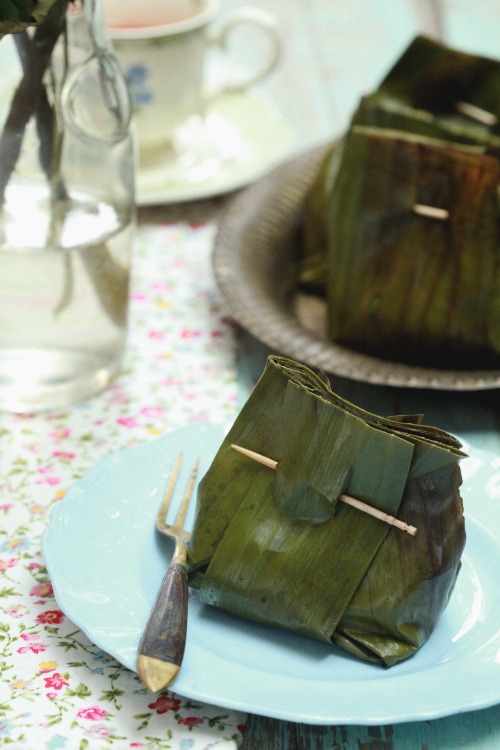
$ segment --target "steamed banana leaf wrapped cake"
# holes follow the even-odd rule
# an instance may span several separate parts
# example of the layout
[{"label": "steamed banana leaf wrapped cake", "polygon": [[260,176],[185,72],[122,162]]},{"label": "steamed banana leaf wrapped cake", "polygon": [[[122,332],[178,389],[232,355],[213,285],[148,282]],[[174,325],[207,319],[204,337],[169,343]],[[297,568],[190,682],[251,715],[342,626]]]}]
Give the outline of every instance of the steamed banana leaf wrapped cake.
[{"label": "steamed banana leaf wrapped cake", "polygon": [[329,150],[305,200],[299,278],[300,286],[326,297],[328,338],[355,350],[415,365],[480,369],[500,367],[500,250],[499,221],[500,147],[500,62],[455,51],[419,36],[396,64],[376,92],[362,99],[345,136]]},{"label": "steamed banana leaf wrapped cake", "polygon": [[459,51],[419,35],[414,40],[389,72],[376,91],[362,98],[358,109],[353,116],[352,124],[361,124],[393,130],[401,130],[462,144],[484,146],[485,151],[498,153],[500,142],[500,61]]},{"label": "steamed banana leaf wrapped cake", "polygon": [[[459,441],[442,430],[421,424],[419,418],[398,416],[386,418],[371,414],[340,398],[331,390],[326,377],[283,357],[270,357],[261,377],[199,485],[195,525],[188,551],[190,584],[199,590],[200,600],[244,618],[282,628],[335,645],[363,659],[390,666],[412,655],[430,636],[448,602],[458,576],[465,539],[459,460],[464,456]],[[395,526],[347,503],[352,498],[393,519]],[[245,448],[273,460],[267,466],[233,448]]]}]

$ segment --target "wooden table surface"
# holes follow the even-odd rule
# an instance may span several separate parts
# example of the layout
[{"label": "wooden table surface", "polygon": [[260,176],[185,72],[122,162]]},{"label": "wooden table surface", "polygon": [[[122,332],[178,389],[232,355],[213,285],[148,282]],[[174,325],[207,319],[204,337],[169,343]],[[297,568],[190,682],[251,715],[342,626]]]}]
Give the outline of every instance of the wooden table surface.
[{"label": "wooden table surface", "polygon": [[[344,2],[329,0],[255,0],[252,4],[273,12],[277,17],[284,44],[284,55],[282,65],[261,88],[275,103],[292,124],[297,136],[296,149],[302,151],[342,133],[360,96],[372,90],[416,33],[422,32],[433,35],[460,49],[499,58],[500,1],[482,0],[480,4],[467,0],[444,0],[437,2],[398,0],[351,0]],[[244,750],[319,750],[324,747],[339,750],[452,750],[458,748],[493,750],[500,747],[500,705],[495,707],[435,720],[381,726],[310,726],[255,716],[249,718]],[[498,392],[453,393],[386,388],[335,378],[332,387],[340,394],[377,413],[425,412],[428,421],[465,437],[473,445],[500,453],[500,417]],[[242,330],[240,334],[239,360],[240,394],[242,403],[263,367],[268,350]],[[247,45],[249,59],[254,52],[252,38],[238,40],[241,48]],[[244,0],[226,0],[225,10],[245,4]]]},{"label": "wooden table surface", "polygon": [[[191,750],[238,746],[241,735],[239,714],[165,695],[152,699],[132,671],[110,658],[59,610],[41,555],[40,537],[48,522],[49,511],[101,456],[146,441],[189,422],[222,421],[234,416],[234,332],[220,308],[208,266],[214,226],[231,197],[216,197],[211,200],[143,209],[137,239],[129,352],[122,377],[98,397],[68,410],[44,415],[1,415],[0,425],[2,541],[0,569],[5,584],[2,588],[0,746],[26,750],[132,748]],[[249,2],[275,13],[284,48],[282,65],[259,89],[288,119],[296,135],[295,148],[298,153],[342,134],[360,95],[373,89],[418,30],[443,36],[451,45],[499,57],[500,0],[444,0],[439,4],[415,0],[224,0],[222,14]],[[500,747],[500,706],[435,720],[380,726],[313,726],[250,715],[243,750],[496,750]],[[371,411],[385,413],[424,411],[428,421],[466,437],[471,444],[500,453],[500,423],[498,392],[450,393],[385,388],[334,378],[333,389]],[[240,400],[245,400],[269,353],[262,344],[239,332],[238,365]],[[250,32],[235,32],[235,44],[251,65],[259,53]],[[207,384],[206,373],[214,373],[214,383]]]}]

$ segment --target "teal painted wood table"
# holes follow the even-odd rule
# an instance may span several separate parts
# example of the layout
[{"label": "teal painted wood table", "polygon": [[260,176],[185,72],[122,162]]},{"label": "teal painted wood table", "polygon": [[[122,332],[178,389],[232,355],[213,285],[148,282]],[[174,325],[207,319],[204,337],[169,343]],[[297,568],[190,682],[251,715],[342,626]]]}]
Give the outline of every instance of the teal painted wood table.
[{"label": "teal painted wood table", "polygon": [[381,727],[367,726],[335,726],[321,727],[283,722],[257,717],[250,717],[247,723],[246,736],[243,745],[244,750],[276,750],[280,748],[291,750],[457,750],[466,748],[470,750],[492,750],[498,746],[500,734],[500,706],[492,709],[480,711],[473,714],[469,713],[432,721],[390,725]]}]

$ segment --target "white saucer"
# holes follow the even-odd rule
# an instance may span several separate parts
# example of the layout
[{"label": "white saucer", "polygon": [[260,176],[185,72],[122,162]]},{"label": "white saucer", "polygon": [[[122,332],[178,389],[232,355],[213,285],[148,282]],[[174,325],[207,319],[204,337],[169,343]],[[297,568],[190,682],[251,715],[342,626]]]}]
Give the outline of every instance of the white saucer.
[{"label": "white saucer", "polygon": [[179,134],[180,147],[185,142],[190,148],[173,162],[154,153],[147,167],[140,164],[137,177],[137,205],[166,204],[212,197],[242,187],[259,178],[271,168],[291,154],[295,138],[291,127],[271,104],[253,92],[227,95],[219,98],[211,107],[203,124],[198,121],[191,122]]}]

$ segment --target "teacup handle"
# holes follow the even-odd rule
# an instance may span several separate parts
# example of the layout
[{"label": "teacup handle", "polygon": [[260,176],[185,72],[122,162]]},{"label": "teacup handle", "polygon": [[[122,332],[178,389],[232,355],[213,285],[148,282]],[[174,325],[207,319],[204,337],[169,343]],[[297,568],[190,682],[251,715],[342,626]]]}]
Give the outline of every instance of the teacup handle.
[{"label": "teacup handle", "polygon": [[233,80],[228,79],[220,83],[210,95],[209,99],[228,93],[237,93],[243,91],[267,77],[276,67],[281,58],[282,50],[281,42],[274,17],[269,13],[259,8],[244,6],[233,11],[216,29],[209,32],[208,43],[214,45],[219,46],[223,51],[226,47],[230,33],[238,26],[246,24],[255,26],[265,33],[271,43],[269,55],[264,64],[257,70],[241,78]]}]

